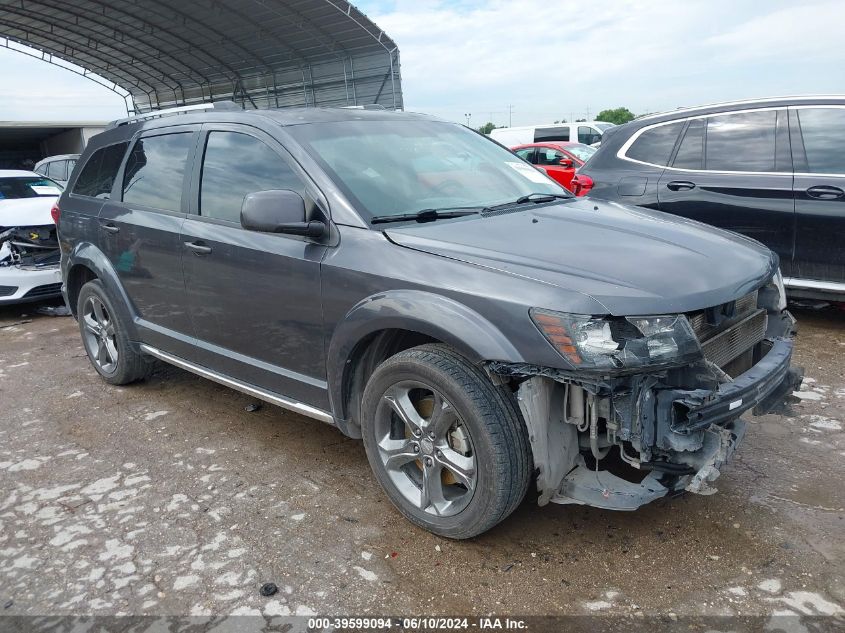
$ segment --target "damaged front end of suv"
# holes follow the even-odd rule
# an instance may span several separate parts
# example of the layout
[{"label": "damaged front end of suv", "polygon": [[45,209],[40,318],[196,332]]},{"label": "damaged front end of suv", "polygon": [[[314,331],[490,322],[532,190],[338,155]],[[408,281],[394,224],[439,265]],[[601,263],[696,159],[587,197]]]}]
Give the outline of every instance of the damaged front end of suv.
[{"label": "damaged front end of suv", "polygon": [[712,484],[746,432],[743,413],[763,414],[778,408],[801,383],[802,370],[790,367],[795,321],[785,308],[785,295],[779,271],[765,285],[735,300],[695,312],[653,316],[603,317],[576,315],[532,309],[531,320],[572,369],[555,369],[524,364],[488,363],[488,372],[499,381],[509,381],[515,389],[529,432],[536,471],[539,503],[582,504],[616,510],[632,510],[661,497],[685,492],[710,494],[716,491]]}]

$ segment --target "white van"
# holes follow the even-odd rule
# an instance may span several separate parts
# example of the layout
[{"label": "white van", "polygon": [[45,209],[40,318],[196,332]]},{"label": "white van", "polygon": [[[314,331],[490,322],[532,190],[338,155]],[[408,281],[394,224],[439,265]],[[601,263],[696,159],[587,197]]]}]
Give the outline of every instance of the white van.
[{"label": "white van", "polygon": [[507,147],[535,143],[555,141],[572,141],[590,145],[600,143],[603,132],[615,124],[597,121],[582,122],[502,128],[491,130],[490,137]]}]

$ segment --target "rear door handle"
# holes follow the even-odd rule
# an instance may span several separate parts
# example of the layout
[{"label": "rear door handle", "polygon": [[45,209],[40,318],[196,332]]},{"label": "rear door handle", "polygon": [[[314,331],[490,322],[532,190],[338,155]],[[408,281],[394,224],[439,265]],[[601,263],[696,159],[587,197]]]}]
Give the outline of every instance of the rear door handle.
[{"label": "rear door handle", "polygon": [[206,245],[201,242],[185,242],[185,246],[191,250],[197,255],[203,255],[212,253],[212,248]]},{"label": "rear door handle", "polygon": [[693,189],[696,187],[695,183],[687,181],[672,181],[666,185],[669,190],[674,191],[685,191]]},{"label": "rear door handle", "polygon": [[845,196],[845,192],[843,189],[833,186],[826,186],[822,185],[820,186],[814,186],[807,189],[806,193],[809,197],[821,200],[831,200],[840,198]]},{"label": "rear door handle", "polygon": [[121,228],[111,223],[100,223],[100,229],[109,233],[115,234],[119,232]]}]

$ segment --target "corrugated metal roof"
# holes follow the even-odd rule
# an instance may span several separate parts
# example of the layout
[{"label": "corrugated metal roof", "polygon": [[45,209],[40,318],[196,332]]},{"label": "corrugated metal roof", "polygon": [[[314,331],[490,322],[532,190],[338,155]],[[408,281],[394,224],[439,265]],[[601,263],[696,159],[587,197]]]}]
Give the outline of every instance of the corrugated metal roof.
[{"label": "corrugated metal roof", "polygon": [[379,103],[389,108],[402,108],[398,49],[389,36],[350,3],[343,0],[109,0],[0,0],[0,37],[37,49],[45,61],[63,60],[87,70],[131,93],[136,112],[216,100],[233,100],[249,108],[353,105]]}]

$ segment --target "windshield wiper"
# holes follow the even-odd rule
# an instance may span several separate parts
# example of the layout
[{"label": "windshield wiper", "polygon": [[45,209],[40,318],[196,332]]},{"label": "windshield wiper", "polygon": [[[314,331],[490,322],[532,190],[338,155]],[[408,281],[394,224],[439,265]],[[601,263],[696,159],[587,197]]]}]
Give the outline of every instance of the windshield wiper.
[{"label": "windshield wiper", "polygon": [[546,202],[550,202],[556,199],[574,199],[574,196],[570,195],[553,193],[531,193],[517,198],[515,202],[517,204],[523,204],[529,202],[535,202],[539,203]]},{"label": "windshield wiper", "polygon": [[370,224],[394,223],[398,222],[413,221],[420,223],[430,222],[440,219],[455,218],[479,213],[486,208],[482,207],[445,207],[438,209],[424,209],[419,212],[393,215],[376,216],[370,219]]}]

